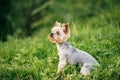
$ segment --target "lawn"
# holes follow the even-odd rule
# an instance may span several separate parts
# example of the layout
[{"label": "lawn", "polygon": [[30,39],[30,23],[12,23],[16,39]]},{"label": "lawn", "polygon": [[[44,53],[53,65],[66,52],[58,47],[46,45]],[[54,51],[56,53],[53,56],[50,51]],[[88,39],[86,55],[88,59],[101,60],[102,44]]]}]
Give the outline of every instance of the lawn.
[{"label": "lawn", "polygon": [[[54,24],[55,20],[56,19],[61,22],[69,21],[69,25],[71,30],[71,36],[69,40],[68,40],[70,44],[71,44],[79,49],[83,50],[87,52],[94,57],[99,62],[100,66],[100,67],[95,70],[91,72],[91,74],[85,77],[78,73],[81,67],[81,65],[76,70],[76,67],[74,66],[69,65],[65,67],[65,73],[66,75],[65,80],[119,80],[120,78],[120,21],[119,14],[120,12],[118,7],[113,7],[115,8],[110,8],[110,10],[106,12],[105,13],[104,9],[102,13],[92,17],[88,18],[77,19],[67,20],[68,18],[63,21],[56,18],[52,19],[54,20],[49,20],[50,25],[47,26],[34,33],[34,35],[30,37],[22,38],[18,38],[17,34],[13,36],[8,36],[8,41],[6,42],[0,42],[0,80],[61,80],[61,76],[57,71],[57,67],[59,59],[57,52],[56,45],[50,42],[48,38],[48,34],[50,33],[51,29]],[[42,20],[47,22],[50,15],[46,15],[45,19]],[[57,15],[57,12],[52,15]],[[57,1],[56,4],[57,6]]]}]

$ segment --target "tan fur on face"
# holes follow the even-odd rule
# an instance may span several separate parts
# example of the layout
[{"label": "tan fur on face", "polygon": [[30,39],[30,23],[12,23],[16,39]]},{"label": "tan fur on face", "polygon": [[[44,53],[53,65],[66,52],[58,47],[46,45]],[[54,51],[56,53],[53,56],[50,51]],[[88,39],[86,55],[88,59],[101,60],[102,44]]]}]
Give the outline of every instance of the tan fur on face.
[{"label": "tan fur on face", "polygon": [[56,21],[54,26],[51,31],[51,33],[54,35],[52,36],[49,35],[49,38],[51,42],[56,43],[60,43],[58,44],[65,42],[70,36],[70,32],[69,25],[66,23],[61,24],[60,22]]},{"label": "tan fur on face", "polygon": [[49,34],[48,36],[49,40],[53,43],[57,42],[53,39],[55,38],[52,38]]}]

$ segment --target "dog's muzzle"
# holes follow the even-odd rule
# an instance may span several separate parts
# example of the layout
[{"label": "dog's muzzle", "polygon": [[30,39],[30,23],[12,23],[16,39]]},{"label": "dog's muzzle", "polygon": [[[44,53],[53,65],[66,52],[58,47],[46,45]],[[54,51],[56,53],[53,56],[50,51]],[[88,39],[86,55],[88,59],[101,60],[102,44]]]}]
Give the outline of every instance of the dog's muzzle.
[{"label": "dog's muzzle", "polygon": [[52,38],[54,34],[52,33],[50,33],[50,35]]}]

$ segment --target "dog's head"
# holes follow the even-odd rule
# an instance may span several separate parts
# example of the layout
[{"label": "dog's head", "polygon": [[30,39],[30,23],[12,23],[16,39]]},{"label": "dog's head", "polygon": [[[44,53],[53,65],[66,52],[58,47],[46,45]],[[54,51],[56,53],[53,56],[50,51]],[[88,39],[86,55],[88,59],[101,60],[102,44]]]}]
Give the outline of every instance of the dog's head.
[{"label": "dog's head", "polygon": [[66,23],[61,24],[60,22],[56,21],[53,28],[52,27],[51,32],[48,37],[50,41],[54,43],[58,43],[59,44],[64,42],[67,41],[67,40],[70,36],[70,32],[69,25],[70,24]]}]

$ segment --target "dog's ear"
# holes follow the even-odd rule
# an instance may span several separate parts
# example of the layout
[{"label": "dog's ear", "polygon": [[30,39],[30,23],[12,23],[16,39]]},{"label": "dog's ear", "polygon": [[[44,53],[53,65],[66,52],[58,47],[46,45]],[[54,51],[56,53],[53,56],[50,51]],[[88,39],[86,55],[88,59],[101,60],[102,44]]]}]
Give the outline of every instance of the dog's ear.
[{"label": "dog's ear", "polygon": [[57,21],[56,21],[54,25],[54,27],[59,26],[61,26],[61,23]]},{"label": "dog's ear", "polygon": [[67,36],[69,39],[70,35],[70,32],[69,23],[63,23],[62,26],[64,32]]}]

